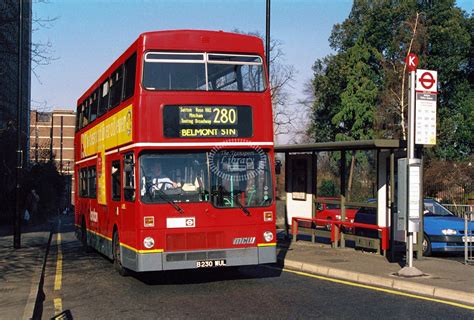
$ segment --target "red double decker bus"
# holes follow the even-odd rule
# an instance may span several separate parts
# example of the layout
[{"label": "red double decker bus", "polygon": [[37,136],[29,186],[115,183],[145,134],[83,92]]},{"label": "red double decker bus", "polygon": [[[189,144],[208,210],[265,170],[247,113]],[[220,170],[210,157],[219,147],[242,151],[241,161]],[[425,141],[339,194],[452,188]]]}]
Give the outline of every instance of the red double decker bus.
[{"label": "red double decker bus", "polygon": [[275,225],[273,129],[270,90],[266,75],[262,40],[256,37],[226,32],[181,30],[143,33],[78,100],[75,142],[75,175],[77,183],[75,218],[77,235],[84,245],[92,247],[112,259],[117,270],[122,274],[132,270],[137,272],[262,264],[276,262],[276,230]]}]

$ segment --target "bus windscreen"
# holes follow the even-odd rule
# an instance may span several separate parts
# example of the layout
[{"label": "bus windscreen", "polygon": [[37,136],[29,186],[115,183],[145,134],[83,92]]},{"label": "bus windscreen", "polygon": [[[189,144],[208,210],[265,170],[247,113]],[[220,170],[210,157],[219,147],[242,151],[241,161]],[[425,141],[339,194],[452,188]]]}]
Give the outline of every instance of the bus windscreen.
[{"label": "bus windscreen", "polygon": [[181,153],[163,153],[159,152],[143,154],[140,158],[140,191],[142,203],[164,203],[169,202],[182,203],[211,202],[216,208],[263,207],[271,204],[273,197],[272,177],[267,153],[261,150],[232,150],[222,149],[209,152]]}]

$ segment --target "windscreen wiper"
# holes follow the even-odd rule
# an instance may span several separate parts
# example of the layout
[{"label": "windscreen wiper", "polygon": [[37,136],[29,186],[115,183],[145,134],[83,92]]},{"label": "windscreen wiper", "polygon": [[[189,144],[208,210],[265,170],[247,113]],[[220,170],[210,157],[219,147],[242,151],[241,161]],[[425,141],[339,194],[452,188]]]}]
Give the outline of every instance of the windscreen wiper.
[{"label": "windscreen wiper", "polygon": [[158,196],[163,200],[165,201],[172,206],[176,210],[183,215],[184,211],[180,206],[175,203],[170,199],[168,198],[164,192],[160,189],[156,189],[157,193],[158,191]]},{"label": "windscreen wiper", "polygon": [[235,201],[237,204],[247,216],[250,216],[250,211],[242,204],[238,198],[238,196],[236,196],[235,199]]}]

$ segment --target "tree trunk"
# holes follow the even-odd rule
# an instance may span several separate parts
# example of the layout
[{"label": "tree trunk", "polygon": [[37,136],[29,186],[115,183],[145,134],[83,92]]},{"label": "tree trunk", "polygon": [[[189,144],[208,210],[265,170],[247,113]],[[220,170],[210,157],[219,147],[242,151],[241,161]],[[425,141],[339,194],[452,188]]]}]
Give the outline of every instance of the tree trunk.
[{"label": "tree trunk", "polygon": [[355,151],[352,152],[351,161],[351,165],[349,175],[348,184],[347,201],[349,201],[351,200],[351,196],[352,186],[353,176],[355,164]]}]

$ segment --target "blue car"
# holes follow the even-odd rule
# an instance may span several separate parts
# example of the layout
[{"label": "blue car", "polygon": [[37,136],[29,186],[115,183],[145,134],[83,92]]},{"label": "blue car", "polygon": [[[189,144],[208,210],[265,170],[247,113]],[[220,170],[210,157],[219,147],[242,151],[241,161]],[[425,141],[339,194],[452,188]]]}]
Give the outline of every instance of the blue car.
[{"label": "blue car", "polygon": [[[423,252],[424,256],[428,256],[435,252],[462,252],[465,248],[464,240],[467,240],[465,233],[464,219],[456,216],[438,202],[433,199],[424,198],[424,223]],[[360,208],[355,215],[355,222],[359,223],[376,224],[377,220],[377,210],[374,208]],[[354,228],[354,234],[361,236],[375,238],[379,238],[378,231],[364,228]],[[472,232],[467,236],[474,241],[474,223],[471,223],[469,230]],[[470,249],[474,247],[471,240]],[[369,202],[374,202],[374,199],[369,199]]]},{"label": "blue car", "polygon": [[[428,257],[433,252],[463,252],[465,245],[464,240],[467,240],[465,234],[465,224],[464,219],[456,216],[438,202],[433,199],[424,199],[424,227],[423,250],[423,254]],[[470,229],[472,234],[474,223],[471,223]]]}]

